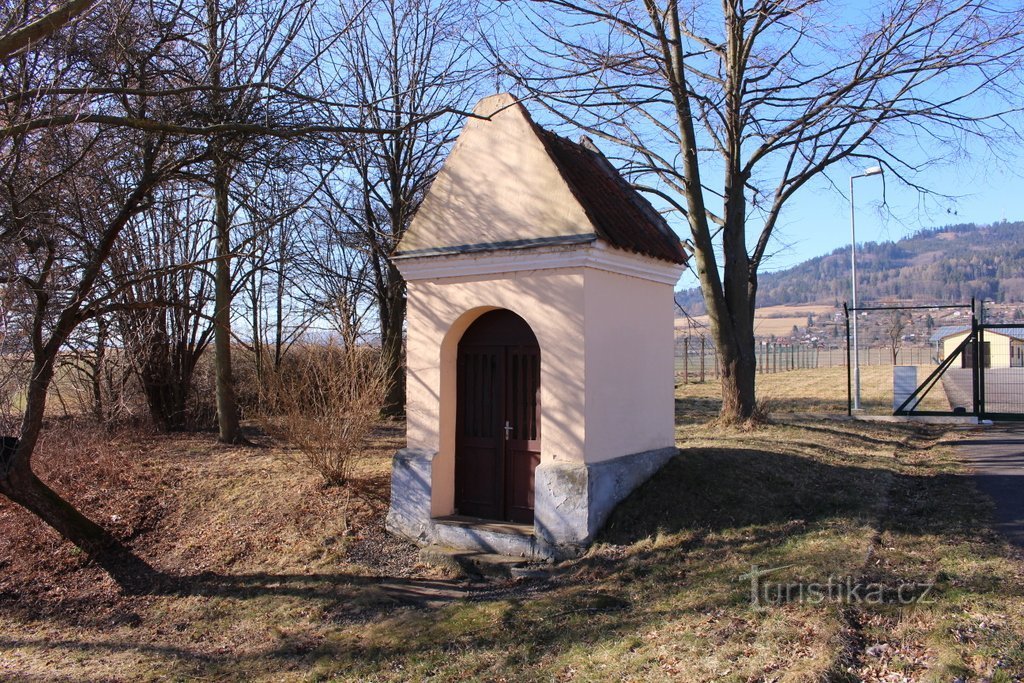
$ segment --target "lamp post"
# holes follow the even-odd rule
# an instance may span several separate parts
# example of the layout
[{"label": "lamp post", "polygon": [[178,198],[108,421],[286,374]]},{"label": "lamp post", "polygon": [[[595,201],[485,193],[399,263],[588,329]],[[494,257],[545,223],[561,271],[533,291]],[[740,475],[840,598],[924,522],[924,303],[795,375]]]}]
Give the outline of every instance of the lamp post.
[{"label": "lamp post", "polygon": [[858,313],[856,258],[855,216],[854,189],[854,179],[882,174],[883,170],[880,166],[866,168],[863,173],[850,176],[850,214],[851,236],[851,270],[853,318],[852,335],[853,357],[853,380],[854,386],[853,409],[857,411],[861,410],[860,389],[859,352],[857,326]]}]

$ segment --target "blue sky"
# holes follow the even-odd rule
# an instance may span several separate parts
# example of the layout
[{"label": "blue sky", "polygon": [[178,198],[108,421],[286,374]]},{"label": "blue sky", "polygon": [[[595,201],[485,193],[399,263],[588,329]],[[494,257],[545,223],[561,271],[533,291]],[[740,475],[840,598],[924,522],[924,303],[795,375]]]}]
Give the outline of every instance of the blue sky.
[{"label": "blue sky", "polygon": [[[1014,169],[1011,162],[991,158],[982,150],[973,157],[957,164],[931,169],[919,179],[936,192],[956,196],[952,199],[929,196],[923,197],[915,190],[902,185],[895,178],[875,176],[855,179],[857,242],[897,240],[921,229],[956,223],[992,223],[1005,218],[1012,221],[1024,219],[1024,164]],[[783,269],[850,243],[850,224],[848,192],[849,176],[834,174],[841,192],[827,186],[825,182],[805,188],[792,199],[784,213],[775,237],[773,256],[764,266],[764,271]],[[696,286],[696,279],[687,273],[679,284],[681,288]]]},{"label": "blue sky", "polygon": [[[925,195],[901,182],[893,175],[867,177],[856,180],[857,242],[897,240],[919,230],[956,223],[990,223],[1002,220],[1024,219],[1024,164],[1017,165],[1022,145],[999,138],[990,150],[981,139],[940,129],[931,132],[925,124],[889,130],[875,154],[892,154],[909,164],[900,170],[911,175],[914,182],[936,193]],[[850,243],[849,176],[874,163],[866,161],[851,165],[842,162],[829,169],[830,178],[819,177],[799,190],[786,204],[761,269],[762,273],[786,268]],[[875,26],[888,3],[869,0],[835,0],[813,6],[815,33],[837,51],[843,50],[844,41],[853,44],[865,26]],[[952,70],[926,85],[918,96],[936,99],[971,90],[972,72]],[[952,105],[962,114],[976,117],[1008,106],[982,92]],[[753,180],[764,191],[774,188],[773,161],[766,161]],[[706,184],[720,172],[718,161],[702,157],[702,176]],[[752,209],[748,216],[748,246],[752,247],[760,227],[759,217]],[[807,38],[805,61],[815,62],[821,42]],[[987,10],[1016,9],[1014,0],[990,0]],[[1019,72],[1001,84],[1010,92],[1019,94]],[[668,216],[682,238],[690,237],[684,221]],[[696,278],[687,272],[678,284],[680,288],[696,286]],[[564,124],[555,127],[572,138],[579,135]],[[716,197],[707,196],[709,207],[718,208]],[[543,123],[549,123],[543,113],[531,108]],[[1024,130],[1024,120],[1016,120],[1018,130]],[[652,198],[657,207],[665,208],[664,203]],[[712,21],[707,30],[714,32],[717,25]],[[713,20],[715,9],[707,9]]]}]

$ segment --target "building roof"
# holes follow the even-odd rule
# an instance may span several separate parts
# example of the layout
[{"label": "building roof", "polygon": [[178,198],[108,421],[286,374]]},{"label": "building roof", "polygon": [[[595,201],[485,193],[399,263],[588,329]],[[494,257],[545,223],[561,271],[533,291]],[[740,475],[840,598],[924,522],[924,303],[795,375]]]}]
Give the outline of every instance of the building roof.
[{"label": "building roof", "polygon": [[535,125],[538,134],[566,182],[597,230],[598,236],[614,247],[679,264],[685,264],[689,258],[678,237],[648,200],[630,185],[587,137],[576,143]]},{"label": "building roof", "polygon": [[942,326],[935,329],[929,338],[931,342],[938,342],[948,337],[967,332],[969,332],[971,328],[970,326]]},{"label": "building roof", "polygon": [[477,105],[454,146],[393,256],[399,259],[594,243],[598,241],[618,249],[679,265],[687,263],[688,255],[681,241],[649,201],[633,188],[587,137],[575,143],[538,126],[521,103],[508,93],[484,98]]},{"label": "building roof", "polygon": [[[930,342],[937,342],[952,336],[966,333],[971,331],[971,326],[945,326],[937,328],[932,334],[930,338]],[[1019,340],[1024,340],[1024,328],[1016,327],[985,327],[984,334],[998,334]]]}]

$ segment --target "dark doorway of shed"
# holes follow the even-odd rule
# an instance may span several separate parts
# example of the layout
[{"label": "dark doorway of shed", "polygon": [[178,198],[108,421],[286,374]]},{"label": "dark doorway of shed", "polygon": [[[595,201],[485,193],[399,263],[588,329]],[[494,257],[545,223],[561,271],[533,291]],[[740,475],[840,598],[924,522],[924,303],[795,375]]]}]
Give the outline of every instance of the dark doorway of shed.
[{"label": "dark doorway of shed", "polygon": [[[974,346],[969,344],[964,349],[962,356],[961,368],[969,369],[974,367],[975,363],[975,359]],[[986,341],[982,343],[981,347],[982,351],[981,355],[983,360],[982,368],[991,368],[991,342]]]},{"label": "dark doorway of shed", "polygon": [[458,348],[455,479],[455,505],[457,514],[482,518],[531,524],[533,520],[534,496],[534,472],[540,459],[540,352],[537,340],[527,322],[513,312],[501,309],[483,314],[465,331]]}]

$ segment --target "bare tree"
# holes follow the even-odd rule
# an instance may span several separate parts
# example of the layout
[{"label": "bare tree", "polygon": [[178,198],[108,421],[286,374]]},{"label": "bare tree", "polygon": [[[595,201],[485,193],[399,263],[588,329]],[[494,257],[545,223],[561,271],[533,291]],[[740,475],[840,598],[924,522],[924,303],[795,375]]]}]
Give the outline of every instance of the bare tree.
[{"label": "bare tree", "polygon": [[[47,399],[60,351],[80,324],[110,311],[111,302],[94,296],[106,261],[126,224],[143,210],[155,187],[178,165],[165,157],[162,142],[144,134],[139,141],[141,149],[103,150],[105,159],[120,158],[126,166],[104,162],[103,172],[94,166],[87,175],[77,157],[72,159],[74,173],[56,163],[43,163],[36,157],[16,180],[15,215],[32,218],[11,230],[16,236],[3,242],[13,262],[3,264],[0,278],[17,286],[24,306],[31,311],[31,365],[20,432],[16,440],[9,442],[0,465],[0,493],[29,510],[91,556],[123,585],[130,586],[150,572],[111,534],[87,518],[39,479],[33,471],[32,456],[44,423]],[[78,143],[94,150],[106,146],[101,136],[84,136]],[[97,196],[106,196],[106,202],[92,201]],[[62,177],[59,183],[46,181],[55,176]],[[136,159],[141,159],[141,168],[135,168]]]},{"label": "bare tree", "polygon": [[[274,162],[257,164],[239,179],[236,200],[247,218],[239,226],[245,253],[235,277],[244,293],[242,307],[247,308],[248,330],[256,366],[257,378],[262,382],[265,373],[278,371],[286,353],[302,336],[320,313],[319,303],[305,278],[311,271],[305,266],[323,246],[307,238],[314,230],[312,216],[316,213],[311,207],[322,187],[316,165],[322,152],[315,145],[296,145],[289,153],[275,155]],[[315,166],[307,175],[306,164]]]},{"label": "bare tree", "polygon": [[892,364],[895,366],[898,360],[898,356],[903,344],[904,332],[912,319],[909,311],[895,309],[889,312],[886,328],[886,333],[892,359]]},{"label": "bare tree", "polygon": [[156,192],[149,209],[128,225],[122,235],[119,249],[109,260],[110,283],[119,306],[113,317],[116,334],[124,353],[123,364],[132,370],[141,386],[153,423],[164,430],[180,430],[193,423],[189,408],[193,377],[198,361],[207,348],[212,335],[212,265],[215,261],[209,200],[187,183],[166,184]]},{"label": "bare tree", "polygon": [[349,10],[346,22],[352,26],[339,43],[337,62],[345,76],[341,86],[341,98],[354,105],[350,125],[392,131],[366,136],[344,150],[340,156],[342,180],[350,190],[330,194],[345,222],[337,227],[352,237],[337,242],[342,248],[366,249],[388,387],[383,411],[394,416],[405,412],[404,367],[405,282],[390,259],[442,162],[462,118],[452,115],[429,119],[424,116],[429,112],[464,109],[476,98],[483,65],[472,43],[472,4],[462,0],[375,0]]},{"label": "bare tree", "polygon": [[48,8],[42,15],[32,15],[29,2],[24,3],[20,8],[20,12],[13,11],[6,15],[0,15],[0,59],[8,57],[50,36],[89,10],[98,0],[70,0],[52,9]]},{"label": "bare tree", "polygon": [[[180,311],[165,292],[146,290],[136,299],[138,278],[157,278],[168,270],[159,262],[148,262],[135,279],[112,262],[112,254],[132,244],[125,233],[151,219],[165,187],[187,187],[206,196],[207,221],[218,230],[214,265],[221,268],[213,317],[230,333],[231,300],[240,285],[233,268],[240,245],[231,231],[240,202],[231,194],[247,161],[270,140],[328,140],[337,147],[349,144],[352,135],[399,132],[343,122],[346,105],[332,96],[339,91],[337,69],[317,67],[337,37],[320,35],[320,24],[308,20],[314,4],[247,3],[234,5],[176,0],[139,3],[134,0],[107,0],[60,30],[0,60],[0,194],[0,295],[19,332],[3,336],[26,344],[30,360],[19,426],[0,444],[0,493],[35,514],[97,562],[125,587],[151,581],[153,572],[120,542],[41,481],[33,469],[33,457],[42,429],[58,356],[94,321],[136,309],[167,306]],[[436,110],[404,122],[402,129],[446,114]],[[237,438],[237,421],[228,420],[227,439]],[[230,350],[230,334],[221,339]]]},{"label": "bare tree", "polygon": [[498,56],[519,84],[561,115],[616,146],[636,184],[686,221],[692,238],[693,261],[722,363],[723,420],[746,419],[755,409],[754,313],[759,272],[783,210],[791,198],[812,180],[870,160],[886,167],[889,176],[920,189],[918,173],[930,163],[962,154],[971,142],[1000,141],[1015,133],[1023,16],[1017,4],[982,0],[890,0],[853,13],[843,11],[845,3],[822,0],[724,0],[719,4],[670,0],[523,0],[514,6],[529,12],[539,35],[528,50]]}]

